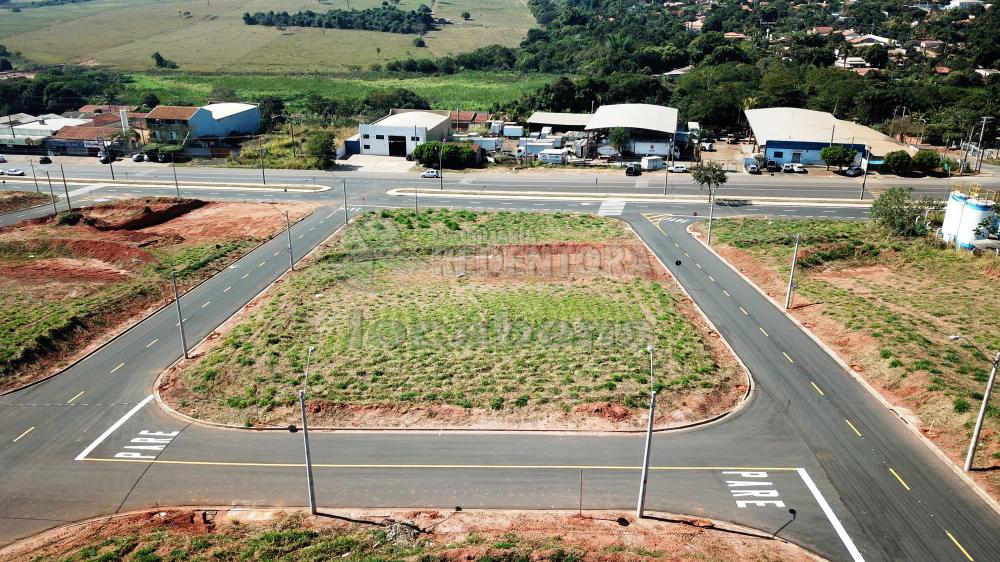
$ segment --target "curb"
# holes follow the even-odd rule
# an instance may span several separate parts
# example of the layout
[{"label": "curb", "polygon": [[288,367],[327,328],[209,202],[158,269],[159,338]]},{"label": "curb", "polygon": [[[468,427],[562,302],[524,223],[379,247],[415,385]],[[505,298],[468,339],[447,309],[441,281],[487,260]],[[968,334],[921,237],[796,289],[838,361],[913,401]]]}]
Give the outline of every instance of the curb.
[{"label": "curb", "polygon": [[[72,362],[63,368],[44,377],[11,389],[0,391],[0,396],[4,396],[25,390],[54,378],[77,365],[105,348],[134,329],[140,324],[154,316],[173,304],[175,300],[171,298],[165,303],[146,315],[138,319],[119,334],[85,355]],[[221,273],[233,264],[241,260],[274,238],[272,237],[262,241],[250,249],[243,255],[230,262],[219,271],[205,278],[190,287],[180,297],[184,296]],[[315,210],[314,208],[306,217],[312,215]],[[301,222],[304,218],[296,222]]]},{"label": "curb", "polygon": [[[310,431],[317,431],[347,433],[389,433],[412,434],[422,433],[475,434],[514,434],[621,435],[646,434],[646,429],[596,430],[571,429],[465,428],[458,427],[446,428],[402,428],[386,427],[364,428],[332,426],[309,426]],[[188,423],[206,428],[248,432],[275,431],[289,431],[287,426],[246,427],[203,420],[186,415],[172,408],[160,395],[161,382],[169,369],[177,365],[183,358],[174,362],[160,373],[154,382],[154,401],[164,411]],[[682,424],[677,426],[654,428],[653,433],[663,433],[695,429],[718,422],[740,410],[749,402],[756,387],[755,382],[746,366],[720,334],[719,338],[743,369],[747,379],[747,391],[733,408],[711,417]],[[708,326],[718,334],[718,330],[671,273],[675,286],[679,287]],[[619,219],[636,237],[656,259],[665,272],[670,272],[626,220]],[[252,300],[274,285],[273,282],[251,298]],[[206,340],[207,336],[192,346],[192,350]],[[346,226],[345,224],[332,233],[330,238]],[[320,248],[318,246],[301,260],[303,260]],[[242,308],[225,320],[228,321],[237,315]],[[287,272],[274,281],[284,278]]]},{"label": "curb", "polygon": [[691,234],[691,227],[698,223],[693,223],[686,228],[690,236],[699,242],[721,262],[738,275],[780,311],[832,358],[888,410],[897,416],[904,426],[914,434],[918,439],[922,443],[941,460],[982,499],[998,514],[1000,514],[1000,503],[986,492],[976,481],[963,471],[939,448],[898,412],[897,407],[891,403],[863,377],[851,369],[847,363],[831,348],[810,330],[801,324],[795,316],[782,309],[778,302],[765,292],[759,286],[717,253],[700,238]]},{"label": "curb", "polygon": [[[688,204],[695,203],[707,203],[704,196],[668,196],[658,195],[567,192],[495,191],[459,190],[421,190],[417,188],[394,188],[386,191],[385,195],[404,197],[415,193],[424,197],[446,197],[490,199],[575,200],[606,201],[651,202]],[[734,197],[721,199],[722,203],[728,199],[737,200],[744,205],[773,206],[789,205],[822,207],[869,208],[872,203],[858,202],[842,199],[804,198],[747,198]]]},{"label": "curb", "polygon": [[[289,190],[309,192],[320,192],[332,190],[332,186],[313,184],[264,184],[229,182],[213,183],[209,182],[203,183],[184,183],[178,182],[178,187],[192,189],[207,188],[216,189],[252,189],[264,191],[284,191]],[[96,184],[108,186],[173,188],[176,186],[171,182],[167,182],[155,180],[131,180],[113,179],[103,180],[91,178],[66,178],[66,182],[77,184]],[[6,181],[33,184],[34,179],[19,177],[13,179],[7,176]]]}]

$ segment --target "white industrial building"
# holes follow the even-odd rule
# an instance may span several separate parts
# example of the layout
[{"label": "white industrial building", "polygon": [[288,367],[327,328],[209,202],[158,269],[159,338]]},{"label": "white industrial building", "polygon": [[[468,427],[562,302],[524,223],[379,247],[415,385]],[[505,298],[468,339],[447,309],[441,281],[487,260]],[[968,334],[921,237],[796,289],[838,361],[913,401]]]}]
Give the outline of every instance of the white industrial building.
[{"label": "white industrial building", "polygon": [[360,124],[359,129],[361,154],[404,157],[412,153],[416,146],[428,141],[444,141],[449,137],[451,120],[448,114],[441,114],[431,111],[393,110],[389,115],[371,124]]},{"label": "white industrial building", "polygon": [[678,111],[674,108],[649,104],[616,104],[600,106],[584,128],[588,131],[609,130],[615,128],[625,128],[630,130],[631,135],[630,146],[624,150],[638,156],[671,156],[677,130]]},{"label": "white industrial building", "polygon": [[852,122],[838,119],[830,113],[791,107],[751,109],[745,111],[758,148],[763,154],[765,159],[779,164],[788,163],[801,163],[807,165],[826,165],[820,156],[821,149],[836,144],[845,146],[858,152],[856,163],[867,157],[870,165],[879,165],[886,154],[893,151],[904,150],[913,154],[915,150],[874,129]]}]

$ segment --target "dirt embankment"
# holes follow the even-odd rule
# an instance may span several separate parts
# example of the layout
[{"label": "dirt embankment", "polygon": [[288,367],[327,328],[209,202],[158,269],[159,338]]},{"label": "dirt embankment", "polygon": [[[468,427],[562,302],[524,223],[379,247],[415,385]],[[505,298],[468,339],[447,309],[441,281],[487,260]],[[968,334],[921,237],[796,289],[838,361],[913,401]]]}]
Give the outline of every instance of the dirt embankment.
[{"label": "dirt embankment", "polygon": [[[13,331],[22,330],[25,336],[5,341],[0,363],[0,390],[17,387],[55,372],[106,342],[167,301],[168,278],[155,274],[151,267],[198,246],[209,261],[179,280],[182,287],[194,285],[230,261],[254,239],[270,236],[285,227],[284,209],[288,208],[295,220],[309,214],[311,207],[299,203],[283,206],[253,203],[223,203],[163,198],[148,198],[120,201],[26,221],[0,229],[0,289],[7,293],[1,302],[14,308],[12,314],[28,319],[11,327]],[[238,242],[236,251],[225,251],[232,242]]]},{"label": "dirt embankment", "polygon": [[88,550],[98,559],[183,559],[299,559],[323,553],[333,559],[370,560],[393,559],[449,561],[518,560],[534,561],[565,560],[620,562],[644,560],[702,561],[740,561],[747,560],[801,562],[821,560],[802,548],[757,531],[710,520],[664,514],[642,520],[609,511],[567,512],[484,511],[334,511],[311,517],[301,512],[272,510],[204,509],[196,510],[168,508],[95,521],[50,531],[0,550],[0,562],[30,559],[58,559]]},{"label": "dirt embankment", "polygon": [[50,201],[49,196],[40,193],[13,191],[0,191],[0,214],[5,214],[44,204]]}]

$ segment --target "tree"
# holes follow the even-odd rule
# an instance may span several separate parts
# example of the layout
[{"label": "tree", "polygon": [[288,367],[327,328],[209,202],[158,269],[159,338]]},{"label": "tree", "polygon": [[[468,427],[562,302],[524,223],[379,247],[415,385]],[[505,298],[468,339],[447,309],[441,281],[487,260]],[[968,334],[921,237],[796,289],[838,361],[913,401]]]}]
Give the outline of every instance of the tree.
[{"label": "tree", "polygon": [[388,113],[390,109],[396,108],[417,109],[429,109],[430,107],[426,99],[407,89],[398,88],[393,90],[384,90],[374,91],[368,94],[362,101],[361,105],[370,112],[379,115],[384,115]]},{"label": "tree", "polygon": [[906,151],[902,150],[898,150],[887,153],[883,162],[883,167],[892,173],[899,175],[904,174],[910,171],[912,164],[912,159]]},{"label": "tree", "polygon": [[711,199],[714,187],[716,189],[727,182],[726,172],[718,162],[711,161],[699,163],[691,167],[690,172],[693,179],[703,187],[707,185],[709,189]]},{"label": "tree", "polygon": [[856,156],[856,151],[843,145],[831,145],[821,149],[820,156],[827,165],[827,169],[833,165],[838,166],[838,171],[841,171],[844,165],[848,165],[852,163]]},{"label": "tree", "polygon": [[444,168],[460,169],[475,165],[475,155],[468,144],[448,143],[444,144],[442,149],[442,143],[438,141],[430,141],[419,145],[413,150],[413,158],[426,167],[438,167],[439,157]]},{"label": "tree", "polygon": [[153,53],[151,56],[154,62],[154,64],[157,68],[161,68],[174,69],[178,67],[174,61],[164,58],[158,51]]},{"label": "tree", "polygon": [[927,234],[927,229],[921,220],[926,210],[934,205],[928,200],[913,201],[912,196],[913,188],[900,186],[890,188],[881,194],[871,206],[871,217],[874,222],[901,236],[923,236]]},{"label": "tree", "polygon": [[281,99],[271,96],[264,96],[258,100],[258,106],[260,117],[260,127],[262,131],[269,131],[283,123],[285,119],[285,107],[284,103]]},{"label": "tree", "polygon": [[461,17],[464,18],[462,19],[467,21],[471,20],[471,14],[467,11],[463,12],[462,11]]},{"label": "tree", "polygon": [[140,105],[146,109],[151,110],[161,104],[160,100],[156,94],[148,91],[141,94],[139,100]]},{"label": "tree", "polygon": [[422,48],[426,47],[426,43],[422,37],[416,37],[413,41],[413,45],[418,48]]},{"label": "tree", "polygon": [[13,66],[10,61],[6,58],[0,58],[0,71],[9,71],[13,69]]},{"label": "tree", "polygon": [[608,142],[617,150],[620,155],[624,155],[625,148],[628,146],[631,140],[631,135],[627,129],[618,127],[619,128],[613,128],[609,131],[608,138]]},{"label": "tree", "polygon": [[936,150],[924,149],[917,152],[912,159],[912,166],[921,172],[928,173],[932,172],[938,168],[942,161],[941,156]]},{"label": "tree", "polygon": [[307,154],[317,159],[320,165],[323,169],[327,169],[331,167],[335,164],[336,152],[336,137],[332,132],[322,131],[321,132],[310,135],[305,144],[305,149]]}]

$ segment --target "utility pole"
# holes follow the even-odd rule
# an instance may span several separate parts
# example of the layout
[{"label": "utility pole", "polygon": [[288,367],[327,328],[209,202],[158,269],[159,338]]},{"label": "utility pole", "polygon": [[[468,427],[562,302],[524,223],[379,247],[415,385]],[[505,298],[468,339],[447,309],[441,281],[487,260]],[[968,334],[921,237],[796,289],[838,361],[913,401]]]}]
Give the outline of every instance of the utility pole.
[{"label": "utility pole", "polygon": [[115,176],[113,168],[113,162],[114,158],[113,154],[108,145],[105,139],[102,136],[101,142],[105,152],[108,162],[112,180],[115,180]]},{"label": "utility pole", "polygon": [[266,186],[266,177],[264,165],[264,150],[261,143],[259,142],[260,165],[262,176],[262,184]]},{"label": "utility pole", "polygon": [[64,189],[64,194],[65,192],[67,206],[69,211],[72,211],[71,203],[64,171],[62,163],[60,167]]},{"label": "utility pole", "polygon": [[291,233],[290,229],[291,227],[290,222],[289,213],[286,209],[285,213],[286,223],[286,229],[288,240],[288,247],[287,249],[289,257],[289,270],[294,271],[293,249]]},{"label": "utility pole", "polygon": [[53,208],[53,213],[55,216],[58,212],[50,177],[49,176],[49,172],[46,171],[46,175],[48,180],[48,184],[50,192],[50,197]]},{"label": "utility pole", "polygon": [[291,121],[289,121],[289,129],[291,140],[291,145],[293,154],[293,158],[297,158],[296,144],[293,125]]},{"label": "utility pole", "polygon": [[983,147],[982,149],[983,138],[987,121],[992,120],[992,117],[986,116],[982,116],[982,125],[977,148],[977,160],[976,171],[978,172],[981,166],[982,159],[983,155]]},{"label": "utility pole", "polygon": [[710,246],[711,242],[712,229],[714,217],[714,194],[713,189],[711,184],[709,184],[709,203],[710,207],[709,220],[709,224],[707,236],[707,245]]},{"label": "utility pole", "polygon": [[666,196],[667,194],[668,188],[669,168],[665,168],[665,178],[663,195]]},{"label": "utility pole", "polygon": [[38,186],[36,174],[31,160],[29,157],[29,166],[31,170],[32,174],[33,181],[36,189],[36,193],[40,191]]},{"label": "utility pole", "polygon": [[964,472],[969,472],[972,466],[982,425],[988,406],[998,367],[1000,363],[1000,352],[997,352],[994,359],[990,376],[989,376],[981,407],[974,430],[964,467]]},{"label": "utility pole", "polygon": [[185,359],[189,359],[184,329],[181,307],[176,282],[175,272],[171,270],[171,279],[175,300],[178,319],[178,323],[182,345],[183,355]]},{"label": "utility pole", "polygon": [[175,185],[176,197],[180,199],[179,187],[174,159],[174,155],[171,153],[171,166]]},{"label": "utility pole", "polygon": [[789,309],[791,305],[795,271],[797,262],[797,256],[800,238],[800,236],[797,232],[795,239],[791,268],[786,293],[785,310]]},{"label": "utility pole", "polygon": [[315,348],[313,345],[308,348],[306,364],[303,379],[303,386],[299,393],[302,416],[303,436],[304,451],[306,464],[307,485],[309,505],[311,514],[317,514],[310,447],[308,437],[308,429],[305,405],[305,396],[307,389],[309,368],[311,360],[311,355]]},{"label": "utility pole", "polygon": [[344,209],[345,229],[348,224],[349,218],[348,201],[346,187],[346,179],[340,178],[343,186],[344,204]]},{"label": "utility pole", "polygon": [[419,186],[417,186],[414,190],[414,207],[415,213],[419,213],[419,203],[418,198]]},{"label": "utility pole", "polygon": [[643,463],[637,509],[637,518],[642,518],[644,515],[645,499],[648,477],[651,448],[652,431],[653,427],[655,410],[656,396],[657,392],[653,391],[650,396],[649,418],[645,443],[644,459]]},{"label": "utility pole", "polygon": [[649,354],[649,380],[651,394],[654,390],[654,357],[653,359],[654,346],[651,344],[647,346],[647,351]]},{"label": "utility pole", "polygon": [[863,200],[865,195],[865,191],[870,155],[867,145],[865,147],[864,163],[863,180],[859,200]]},{"label": "utility pole", "polygon": [[444,141],[440,141],[439,148],[439,168],[438,170],[439,174],[439,178],[440,190],[443,191],[443,155]]}]

